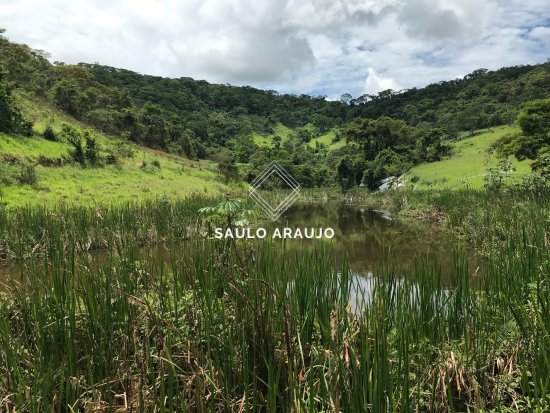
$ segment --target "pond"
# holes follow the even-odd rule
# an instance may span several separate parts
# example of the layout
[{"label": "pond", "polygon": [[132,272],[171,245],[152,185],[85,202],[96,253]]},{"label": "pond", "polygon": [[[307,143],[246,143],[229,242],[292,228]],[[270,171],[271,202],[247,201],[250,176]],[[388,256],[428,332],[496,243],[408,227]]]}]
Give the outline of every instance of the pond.
[{"label": "pond", "polygon": [[[357,205],[329,202],[328,203],[300,204],[292,206],[275,225],[293,227],[333,227],[335,235],[331,242],[331,246],[339,257],[346,257],[350,268],[354,274],[368,276],[389,263],[399,263],[399,268],[403,270],[413,268],[415,264],[423,260],[440,269],[444,278],[449,274],[453,266],[453,248],[457,243],[441,230],[437,230],[424,223],[403,222],[395,219],[387,211],[376,211]],[[310,241],[291,241],[302,246]]]},{"label": "pond", "polygon": [[[324,242],[338,264],[346,258],[355,283],[361,284],[391,263],[393,272],[405,276],[413,270],[415,265],[423,261],[441,271],[443,285],[453,269],[453,240],[442,231],[438,231],[423,223],[411,223],[393,219],[389,212],[372,210],[359,205],[354,205],[336,202],[294,204],[275,222],[264,225],[272,230],[278,227],[301,228],[333,228],[335,237]],[[138,257],[143,261],[160,259],[168,262],[174,255],[181,256],[186,254],[184,243],[176,246],[148,246],[141,249]],[[0,284],[4,284],[4,288],[18,279],[29,263],[0,267]],[[316,241],[308,239],[297,240],[273,241],[284,243],[286,248],[298,251],[318,245]],[[97,251],[90,254],[93,262],[100,264],[108,259],[109,253],[105,251]],[[259,240],[255,242],[269,242],[266,240]]]}]

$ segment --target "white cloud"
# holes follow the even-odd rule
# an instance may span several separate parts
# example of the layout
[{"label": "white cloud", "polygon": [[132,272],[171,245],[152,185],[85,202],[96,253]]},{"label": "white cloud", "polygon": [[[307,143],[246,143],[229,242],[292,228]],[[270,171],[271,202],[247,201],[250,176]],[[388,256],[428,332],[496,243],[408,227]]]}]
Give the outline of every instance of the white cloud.
[{"label": "white cloud", "polygon": [[464,75],[480,67],[495,69],[502,66],[543,62],[549,57],[550,29],[550,10],[546,0],[357,0],[143,0],[2,0],[0,24],[12,39],[49,52],[53,59],[70,63],[97,62],[147,73],[174,77],[187,76],[222,83],[247,84],[286,92],[320,94],[337,97],[345,91],[357,96],[365,92],[372,93],[389,88],[407,88]]},{"label": "white cloud", "polygon": [[367,78],[365,84],[365,93],[372,95],[382,91],[390,89],[395,90],[399,90],[399,86],[395,80],[388,77],[384,77],[377,74],[375,70],[369,67]]}]

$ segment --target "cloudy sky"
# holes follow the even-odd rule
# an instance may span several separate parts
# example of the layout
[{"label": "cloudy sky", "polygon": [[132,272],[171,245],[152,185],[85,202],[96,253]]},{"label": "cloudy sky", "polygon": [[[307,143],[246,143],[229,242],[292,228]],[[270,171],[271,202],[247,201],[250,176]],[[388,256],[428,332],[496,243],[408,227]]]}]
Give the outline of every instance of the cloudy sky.
[{"label": "cloudy sky", "polygon": [[215,0],[0,0],[0,27],[5,28],[10,39],[50,53],[52,61],[99,63],[133,70],[143,73],[174,77],[188,76],[213,82],[255,86],[290,93],[320,95],[336,98],[346,91],[356,97],[364,93],[374,93],[388,88],[399,89],[460,77],[478,68],[495,69],[504,66],[545,62],[550,56],[550,0]]}]

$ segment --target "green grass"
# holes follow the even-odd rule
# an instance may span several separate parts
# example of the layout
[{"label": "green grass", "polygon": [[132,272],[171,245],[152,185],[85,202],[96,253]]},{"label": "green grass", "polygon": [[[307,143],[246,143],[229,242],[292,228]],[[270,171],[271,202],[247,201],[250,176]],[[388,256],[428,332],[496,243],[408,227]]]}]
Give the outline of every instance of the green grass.
[{"label": "green grass", "polygon": [[[497,164],[498,160],[495,155],[488,156],[486,151],[492,144],[505,135],[520,131],[515,127],[504,126],[482,131],[476,136],[465,138],[453,144],[453,154],[451,158],[442,161],[422,164],[414,167],[407,173],[407,179],[411,185],[418,189],[466,188],[479,188],[483,186],[486,169]],[[518,162],[515,158],[512,163],[516,170],[515,175],[519,177],[530,172],[529,161]],[[418,183],[411,183],[409,179],[414,176],[419,177]]]},{"label": "green grass", "polygon": [[[11,206],[40,203],[55,204],[61,201],[88,204],[100,203],[104,204],[164,196],[185,197],[192,193],[200,193],[214,195],[227,191],[227,187],[221,183],[208,163],[203,161],[197,162],[145,148],[97,133],[97,142],[103,155],[110,152],[126,155],[119,156],[119,167],[109,166],[101,168],[85,168],[72,164],[67,164],[61,167],[45,167],[37,165],[36,169],[38,180],[36,185],[18,185],[0,186],[0,202]],[[37,164],[39,156],[54,159],[66,157],[72,148],[67,142],[51,142],[38,137],[11,136],[0,133],[0,155],[14,155],[23,163]],[[59,133],[64,122],[83,130],[83,125],[42,102],[30,99],[20,94],[18,100],[26,116],[34,121],[35,132],[41,134],[47,125],[51,125]],[[159,161],[161,168],[148,168],[144,170],[140,167],[144,161],[149,165],[155,160]]]},{"label": "green grass", "polygon": [[[273,144],[273,137],[277,136],[281,137],[281,142],[288,140],[291,134],[295,133],[296,131],[279,123],[275,127],[273,133],[265,135],[257,134],[258,133],[253,134],[253,139],[256,144],[261,147],[271,147]],[[322,135],[312,139],[309,143],[309,147],[315,148],[316,141],[322,144],[329,150],[333,150],[341,148],[346,144],[344,138],[334,144],[332,140],[337,133],[337,129],[332,129]],[[309,124],[304,127],[312,131],[314,130],[313,124]]]},{"label": "green grass", "polygon": [[342,138],[338,141],[333,143],[333,139],[339,131],[332,129],[324,134],[316,138],[312,139],[309,143],[309,147],[315,148],[317,142],[324,145],[328,150],[334,150],[342,148],[346,143],[344,138]]},{"label": "green grass", "polygon": [[289,139],[289,135],[293,133],[292,129],[280,123],[278,123],[274,128],[273,133],[265,135],[254,133],[253,138],[254,142],[259,146],[267,147],[271,147],[273,144],[273,137],[278,135],[281,139],[281,143]]}]

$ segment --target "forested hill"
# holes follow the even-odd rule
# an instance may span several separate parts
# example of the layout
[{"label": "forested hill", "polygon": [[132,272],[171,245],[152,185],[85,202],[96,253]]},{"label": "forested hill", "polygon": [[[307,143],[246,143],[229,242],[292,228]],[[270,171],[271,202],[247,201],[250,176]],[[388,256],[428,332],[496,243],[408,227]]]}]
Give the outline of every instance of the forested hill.
[{"label": "forested hill", "polygon": [[417,125],[423,122],[445,128],[450,132],[467,131],[512,123],[517,115],[519,107],[527,101],[548,97],[550,93],[550,59],[546,64],[508,67],[493,71],[479,69],[461,79],[438,82],[419,89],[415,88],[398,92],[388,90],[373,96],[365,95],[352,102],[357,104],[350,109],[351,117],[362,116],[373,118],[387,116],[403,120],[412,125]]},{"label": "forested hill", "polygon": [[[423,88],[400,91],[384,91],[375,96],[365,95],[355,98],[343,95],[343,101],[330,101],[322,97],[286,95],[254,88],[214,84],[185,77],[173,79],[139,74],[128,70],[93,64],[67,65],[57,62],[51,65],[45,53],[11,42],[4,35],[0,39],[0,62],[8,72],[6,76],[18,86],[50,100],[67,113],[108,133],[122,135],[150,146],[167,149],[170,142],[185,139],[193,141],[196,146],[219,144],[223,146],[232,137],[254,133],[270,133],[279,121],[290,129],[311,124],[322,132],[358,117],[376,118],[386,116],[403,120],[413,126],[421,124],[444,128],[451,136],[459,131],[470,130],[510,123],[516,117],[522,102],[550,96],[550,63],[504,68],[493,72],[481,69],[460,79],[439,82]],[[204,155],[204,147],[199,152]]]},{"label": "forested hill", "polygon": [[141,104],[148,102],[157,103],[167,110],[181,116],[188,116],[194,113],[220,111],[224,112],[235,118],[244,115],[258,116],[268,118],[271,122],[278,121],[289,127],[303,126],[308,123],[313,123],[317,126],[327,128],[346,119],[348,107],[340,101],[329,101],[323,97],[299,96],[279,93],[273,90],[262,90],[247,86],[241,87],[209,83],[204,80],[196,80],[186,77],[175,79],[140,74],[128,70],[95,64],[79,64],[90,71],[98,81],[105,85],[120,88],[128,91],[133,99]]},{"label": "forested hill", "polygon": [[550,92],[550,63],[538,65],[529,65],[503,68],[495,71],[480,69],[460,79],[439,82],[422,88],[415,88],[399,91],[387,90],[375,95],[365,95],[355,98],[343,95],[341,101],[328,101],[323,97],[311,97],[307,95],[280,95],[274,91],[264,91],[249,87],[238,87],[212,84],[187,78],[173,79],[144,75],[129,71],[95,64],[82,64],[103,84],[128,90],[131,96],[141,103],[149,101],[156,103],[177,114],[184,115],[198,111],[223,111],[232,115],[247,114],[266,117],[279,121],[290,128],[311,123],[322,129],[337,125],[357,117],[377,118],[383,116],[401,119],[414,126],[423,123],[445,128],[450,132],[467,131],[511,123],[515,118],[521,104],[527,101],[548,96]]},{"label": "forested hill", "polygon": [[[210,159],[221,165],[227,180],[252,179],[271,160],[276,159],[283,163],[304,186],[340,185],[347,187],[364,184],[375,189],[386,176],[403,174],[416,164],[438,161],[451,155],[450,141],[464,132],[501,125],[511,125],[527,102],[550,97],[550,63],[503,68],[497,71],[477,70],[461,79],[444,81],[422,88],[399,91],[386,90],[374,96],[366,95],[355,98],[346,94],[338,101],[304,95],[290,95],[248,87],[214,84],[185,77],[174,79],[139,74],[131,71],[95,64],[66,65],[60,62],[51,63],[46,53],[8,40],[0,31],[0,87],[0,124],[1,132],[24,134],[31,130],[9,98],[12,87],[18,88],[33,99],[39,99],[91,127],[98,132],[193,159]],[[527,137],[522,141],[511,139],[501,145],[501,153],[514,154],[534,159],[547,142],[543,132],[534,137]],[[533,106],[535,111],[546,111],[546,103]]]}]

